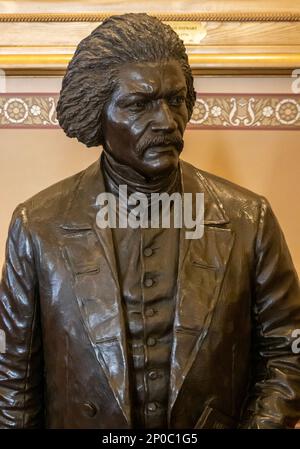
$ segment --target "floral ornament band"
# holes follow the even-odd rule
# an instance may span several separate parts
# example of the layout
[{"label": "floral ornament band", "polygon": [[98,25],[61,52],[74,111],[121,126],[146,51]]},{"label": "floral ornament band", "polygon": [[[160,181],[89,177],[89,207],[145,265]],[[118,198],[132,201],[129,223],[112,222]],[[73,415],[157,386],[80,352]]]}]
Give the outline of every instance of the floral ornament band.
[{"label": "floral ornament band", "polygon": [[[202,95],[198,94],[193,113],[189,125],[189,129],[257,129],[265,129],[300,130],[300,95],[276,94],[226,94],[208,94]],[[0,128],[55,128],[59,127],[55,111],[58,95],[57,93],[23,94],[19,93],[10,94],[0,94]]]}]

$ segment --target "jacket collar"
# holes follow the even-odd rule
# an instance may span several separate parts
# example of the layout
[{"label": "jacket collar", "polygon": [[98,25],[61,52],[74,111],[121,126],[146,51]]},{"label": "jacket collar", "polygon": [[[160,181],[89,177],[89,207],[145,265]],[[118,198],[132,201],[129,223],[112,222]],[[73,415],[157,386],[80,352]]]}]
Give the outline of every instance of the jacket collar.
[{"label": "jacket collar", "polygon": [[[68,204],[61,227],[65,229],[79,229],[90,228],[96,221],[96,216],[98,211],[98,207],[96,201],[98,195],[106,190],[102,169],[101,159],[99,159],[78,175],[76,186]],[[186,193],[204,193],[204,225],[212,225],[225,224],[229,222],[229,219],[225,212],[223,205],[220,199],[217,195],[212,185],[205,176],[204,172],[181,160],[180,165],[182,191]]]}]

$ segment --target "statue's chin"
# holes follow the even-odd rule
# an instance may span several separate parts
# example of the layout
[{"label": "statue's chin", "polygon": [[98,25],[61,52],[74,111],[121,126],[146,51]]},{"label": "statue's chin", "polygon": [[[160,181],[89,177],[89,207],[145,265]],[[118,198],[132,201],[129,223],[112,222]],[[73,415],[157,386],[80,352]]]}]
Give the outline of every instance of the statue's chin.
[{"label": "statue's chin", "polygon": [[160,164],[155,166],[147,167],[147,170],[144,170],[143,173],[139,173],[146,178],[150,180],[156,180],[154,179],[164,178],[171,174],[178,166],[178,160],[175,164],[175,160],[173,163],[164,164]]}]

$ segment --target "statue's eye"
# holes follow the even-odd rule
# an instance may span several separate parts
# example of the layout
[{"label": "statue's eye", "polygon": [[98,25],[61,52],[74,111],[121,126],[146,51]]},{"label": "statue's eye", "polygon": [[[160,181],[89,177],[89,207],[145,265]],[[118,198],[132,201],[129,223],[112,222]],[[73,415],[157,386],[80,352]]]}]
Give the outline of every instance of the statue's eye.
[{"label": "statue's eye", "polygon": [[139,111],[143,110],[146,106],[146,102],[141,100],[138,100],[130,104],[130,109],[134,110],[135,111]]},{"label": "statue's eye", "polygon": [[168,98],[168,101],[169,105],[174,106],[179,106],[184,102],[185,98],[181,95],[175,95],[177,96],[172,96]]}]

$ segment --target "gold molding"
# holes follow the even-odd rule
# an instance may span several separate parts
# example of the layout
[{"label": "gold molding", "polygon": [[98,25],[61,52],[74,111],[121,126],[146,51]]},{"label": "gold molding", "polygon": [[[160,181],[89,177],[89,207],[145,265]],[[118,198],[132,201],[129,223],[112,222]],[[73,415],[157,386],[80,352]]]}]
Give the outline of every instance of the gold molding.
[{"label": "gold molding", "polygon": [[[239,74],[246,75],[257,75],[261,74],[265,75],[290,74],[292,70],[300,66],[300,53],[245,53],[241,54],[235,53],[230,53],[218,54],[212,53],[210,54],[190,54],[189,59],[194,75],[234,75]],[[63,54],[22,54],[0,54],[0,68],[4,70],[9,75],[63,75],[73,53]]]},{"label": "gold molding", "polygon": [[292,69],[300,66],[300,53],[244,53],[240,54],[236,53],[224,53],[222,54],[189,54],[189,62],[193,68],[207,68],[211,67],[220,68],[233,68],[237,69],[252,68],[254,69],[259,68],[273,68]]},{"label": "gold molding", "polygon": [[[296,10],[288,11],[255,11],[249,12],[244,9],[238,12],[222,11],[191,13],[150,13],[169,23],[178,21],[205,22],[210,21],[219,22],[215,32],[214,24],[206,26],[212,26],[211,37],[206,46],[204,41],[196,45],[186,45],[192,70],[195,75],[274,75],[289,75],[294,68],[300,67],[300,26],[300,11]],[[0,68],[5,70],[8,75],[46,75],[63,74],[77,46],[71,45],[49,45],[47,35],[43,36],[44,45],[32,45],[36,40],[37,35],[35,30],[35,40],[28,41],[28,45],[6,45],[11,42],[7,40],[5,45],[0,43]],[[83,27],[90,27],[89,22],[101,22],[113,13],[91,13],[24,13],[0,14],[0,24],[5,22],[10,23],[14,22],[20,23],[11,29],[22,34],[22,27],[26,26],[26,22],[31,22],[37,24],[48,22],[87,22]],[[271,41],[265,47],[260,44],[267,26],[269,35],[274,26],[283,38]],[[239,32],[243,38],[222,43],[222,37],[227,31],[227,26],[232,27],[236,37]],[[287,23],[281,28],[280,22],[294,22],[289,34]],[[292,39],[292,30],[296,29],[296,36],[294,45],[289,44]],[[231,26],[229,22],[245,22],[236,24]],[[6,31],[11,26],[2,24]],[[261,22],[270,22],[261,27]],[[246,22],[258,22],[253,25]],[[57,23],[56,27],[65,27]],[[66,44],[74,41],[70,40]],[[50,24],[45,26],[49,28]]]},{"label": "gold molding", "polygon": [[68,54],[35,54],[24,53],[20,54],[0,54],[0,67],[3,69],[21,66],[23,68],[29,67],[31,68],[42,66],[49,69],[50,67],[56,68],[59,66],[66,67],[72,56],[72,53]]},{"label": "gold molding", "polygon": [[[268,11],[262,12],[253,12],[249,11],[245,12],[209,12],[187,13],[149,13],[149,15],[156,16],[161,20],[166,22],[173,21],[201,21],[232,22],[236,21],[241,22],[296,22],[300,21],[300,13],[287,11],[277,12]],[[100,22],[104,20],[115,13],[100,13],[89,12],[85,13],[0,13],[0,22]]]}]

